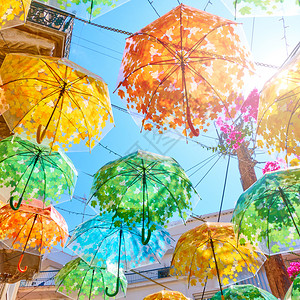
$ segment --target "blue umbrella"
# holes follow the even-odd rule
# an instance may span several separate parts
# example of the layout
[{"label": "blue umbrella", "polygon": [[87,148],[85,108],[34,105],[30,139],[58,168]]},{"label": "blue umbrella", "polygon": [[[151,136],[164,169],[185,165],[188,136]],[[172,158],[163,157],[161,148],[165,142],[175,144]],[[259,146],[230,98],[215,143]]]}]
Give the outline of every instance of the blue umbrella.
[{"label": "blue umbrella", "polygon": [[142,245],[142,227],[138,224],[132,223],[129,225],[119,220],[112,219],[111,215],[104,215],[102,216],[97,216],[87,221],[76,227],[72,236],[67,246],[90,265],[93,266],[104,267],[108,264],[116,264],[118,270],[116,291],[109,293],[107,286],[105,291],[107,295],[111,297],[115,296],[118,292],[120,284],[119,272],[120,268],[126,270],[154,263],[160,259],[171,246],[173,241],[169,233],[157,225],[152,224],[155,228],[147,245]]}]

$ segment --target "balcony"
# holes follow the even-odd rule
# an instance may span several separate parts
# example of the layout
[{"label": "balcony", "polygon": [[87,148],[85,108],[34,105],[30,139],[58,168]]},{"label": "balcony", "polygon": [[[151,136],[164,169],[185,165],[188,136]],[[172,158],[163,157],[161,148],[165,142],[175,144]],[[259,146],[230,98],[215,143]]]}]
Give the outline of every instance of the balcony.
[{"label": "balcony", "polygon": [[42,55],[58,57],[68,57],[69,55],[74,19],[74,15],[46,5],[39,2],[32,1],[28,15],[25,24],[5,29],[1,31],[0,48],[0,65],[1,65],[7,53],[26,53],[34,55]]}]

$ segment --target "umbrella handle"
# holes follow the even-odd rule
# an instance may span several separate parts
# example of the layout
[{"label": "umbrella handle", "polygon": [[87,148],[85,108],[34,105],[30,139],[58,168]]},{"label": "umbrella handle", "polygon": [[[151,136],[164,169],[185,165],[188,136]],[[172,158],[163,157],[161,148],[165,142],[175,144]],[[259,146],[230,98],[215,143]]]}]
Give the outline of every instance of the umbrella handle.
[{"label": "umbrella handle", "polygon": [[39,124],[38,129],[37,127],[36,140],[39,145],[40,143],[41,145],[41,143],[43,140],[45,136],[46,132],[45,128],[42,133],[41,135],[42,125],[43,124]]},{"label": "umbrella handle", "polygon": [[119,291],[120,283],[120,279],[118,276],[117,281],[117,283],[115,293],[114,291],[111,295],[108,291],[108,287],[106,287],[105,292],[106,295],[110,297],[113,297],[117,295]]},{"label": "umbrella handle", "polygon": [[15,209],[15,211],[19,209],[23,199],[23,197],[20,197],[18,202],[16,206],[14,206],[14,197],[12,197],[14,196],[10,197],[10,206],[14,211]]},{"label": "umbrella handle", "polygon": [[145,228],[142,228],[142,243],[143,245],[147,245],[151,237],[151,231],[152,230],[148,229],[148,235],[145,241]]},{"label": "umbrella handle", "polygon": [[28,267],[28,265],[27,267],[26,265],[24,269],[21,268],[21,263],[23,259],[24,254],[23,253],[20,257],[17,267],[19,271],[19,272],[23,273],[27,271]]},{"label": "umbrella handle", "polygon": [[187,108],[187,121],[191,131],[192,132],[194,136],[199,136],[199,129],[195,129],[191,119],[190,107],[188,105]]}]

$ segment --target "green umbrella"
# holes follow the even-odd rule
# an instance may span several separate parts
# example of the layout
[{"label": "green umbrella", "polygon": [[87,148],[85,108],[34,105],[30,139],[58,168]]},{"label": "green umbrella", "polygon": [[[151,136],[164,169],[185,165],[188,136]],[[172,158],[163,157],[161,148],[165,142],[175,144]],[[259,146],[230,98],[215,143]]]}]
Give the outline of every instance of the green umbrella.
[{"label": "green umbrella", "polygon": [[257,246],[266,254],[271,255],[295,250],[300,248],[300,203],[299,199],[300,185],[300,167],[267,173],[244,192],[239,198],[233,213],[232,221],[234,224],[235,230],[241,243],[244,241],[243,236],[247,237],[247,239]]},{"label": "green umbrella", "polygon": [[[9,200],[12,209],[17,210],[20,206],[23,200],[30,201],[30,199],[35,198],[43,201],[46,206],[52,203],[57,203],[65,200],[65,195],[69,200],[72,196],[77,178],[77,173],[74,166],[69,158],[62,152],[53,152],[48,146],[44,146],[33,143],[14,136],[12,136],[0,141],[0,193],[4,200]],[[14,206],[14,200],[17,200],[17,204]]]},{"label": "green umbrella", "polygon": [[[55,276],[55,281],[58,291],[73,299],[77,299],[81,300],[86,299],[110,299],[105,293],[106,286],[109,286],[113,289],[115,289],[117,276],[117,271],[115,265],[111,265],[107,268],[93,267],[88,265],[85,261],[80,258],[77,258],[67,263]],[[127,281],[123,271],[119,272],[120,287],[124,294],[126,293],[127,285]]]},{"label": "green umbrella", "polygon": [[[95,174],[91,192],[91,206],[99,208],[101,214],[105,212],[111,212],[129,224],[132,223],[142,223],[142,238],[143,244],[147,244],[150,238],[151,232],[155,229],[153,223],[157,223],[163,225],[171,218],[177,214],[184,220],[195,202],[199,200],[199,197],[181,166],[172,158],[140,150],[136,152],[109,163],[104,166]],[[145,229],[148,228],[148,235],[145,240]]]},{"label": "green umbrella", "polygon": [[298,275],[294,280],[292,284],[286,294],[284,300],[299,300],[300,298],[300,275]]},{"label": "green umbrella", "polygon": [[[247,285],[233,285],[223,290],[224,299],[227,300],[277,300],[277,298],[268,292],[264,290],[250,284],[245,284]],[[221,293],[219,290],[211,299],[212,300],[221,300]]]}]

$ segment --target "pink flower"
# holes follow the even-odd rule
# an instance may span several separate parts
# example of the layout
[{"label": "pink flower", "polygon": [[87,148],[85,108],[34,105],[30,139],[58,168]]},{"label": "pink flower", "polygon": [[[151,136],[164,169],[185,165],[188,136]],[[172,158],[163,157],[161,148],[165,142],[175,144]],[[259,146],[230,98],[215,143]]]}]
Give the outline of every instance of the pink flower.
[{"label": "pink flower", "polygon": [[295,279],[300,272],[300,262],[291,262],[289,267],[287,269],[288,274],[292,281]]}]

